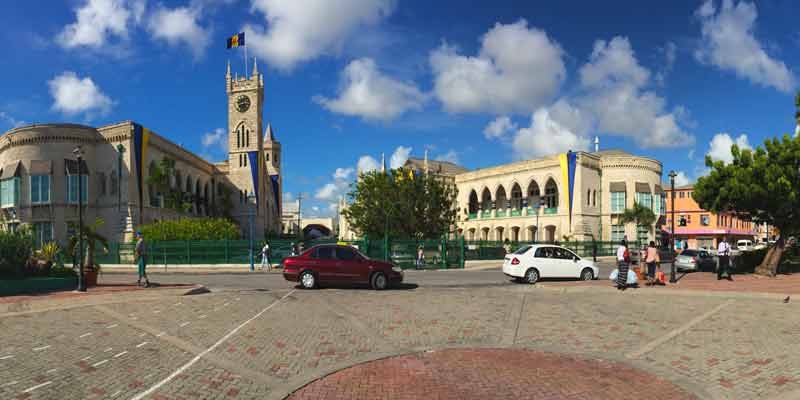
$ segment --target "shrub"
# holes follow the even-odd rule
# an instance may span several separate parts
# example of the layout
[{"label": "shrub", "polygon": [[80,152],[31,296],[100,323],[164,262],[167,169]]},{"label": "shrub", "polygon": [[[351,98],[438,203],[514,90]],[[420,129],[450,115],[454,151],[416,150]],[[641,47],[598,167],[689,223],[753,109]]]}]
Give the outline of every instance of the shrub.
[{"label": "shrub", "polygon": [[732,268],[735,273],[753,273],[758,265],[762,262],[766,255],[768,249],[764,249],[760,249],[740,252],[742,253],[737,256],[732,258]]},{"label": "shrub", "polygon": [[34,244],[34,238],[26,231],[16,232],[0,231],[0,276],[22,278],[25,274],[26,267],[33,254]]},{"label": "shrub", "polygon": [[151,224],[142,226],[140,229],[147,241],[202,240],[215,240],[238,239],[240,235],[238,227],[232,221],[222,218],[183,218],[176,220],[164,220]]}]

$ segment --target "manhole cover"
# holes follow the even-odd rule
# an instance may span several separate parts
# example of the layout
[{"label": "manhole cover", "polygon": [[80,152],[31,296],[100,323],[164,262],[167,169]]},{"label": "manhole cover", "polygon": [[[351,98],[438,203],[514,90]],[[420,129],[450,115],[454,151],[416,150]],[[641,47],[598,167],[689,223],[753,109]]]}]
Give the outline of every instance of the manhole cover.
[{"label": "manhole cover", "polygon": [[697,399],[692,395],[670,382],[619,363],[582,359],[568,356],[521,349],[447,349],[389,358],[357,365],[337,372],[311,383],[292,394],[288,399],[455,399],[459,400],[486,399],[569,399],[618,400],[631,399],[666,400]]}]

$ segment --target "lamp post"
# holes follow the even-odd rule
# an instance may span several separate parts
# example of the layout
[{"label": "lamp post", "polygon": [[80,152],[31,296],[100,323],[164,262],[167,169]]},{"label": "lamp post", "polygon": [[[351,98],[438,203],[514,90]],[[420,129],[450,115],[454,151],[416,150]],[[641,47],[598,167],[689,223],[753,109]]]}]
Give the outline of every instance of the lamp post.
[{"label": "lamp post", "polygon": [[[677,175],[673,169],[669,173],[671,189],[670,193],[671,201],[671,236],[670,240],[671,246],[671,252],[675,253],[675,234],[676,236],[675,227],[675,178]],[[677,283],[676,272],[675,259],[677,255],[673,254],[671,264],[671,270],[670,283]]]},{"label": "lamp post", "polygon": [[118,195],[118,212],[122,211],[121,210],[121,200],[122,194],[121,196],[122,188],[122,172],[123,154],[125,151],[125,147],[120,142],[116,148],[118,152],[117,173],[117,179],[118,185],[117,189]]},{"label": "lamp post", "polygon": [[76,157],[77,163],[78,199],[78,225],[79,247],[79,264],[78,287],[78,291],[82,292],[86,292],[86,284],[84,276],[84,262],[83,227],[83,214],[82,210],[83,206],[82,190],[83,192],[82,181],[82,161],[83,151],[80,145],[73,150],[73,153]]},{"label": "lamp post", "polygon": [[252,191],[247,194],[248,219],[249,229],[249,252],[250,272],[254,271],[254,258],[253,247],[254,231],[253,233],[254,225],[253,221],[254,217],[254,210],[251,205],[252,201],[255,197],[255,195]]}]

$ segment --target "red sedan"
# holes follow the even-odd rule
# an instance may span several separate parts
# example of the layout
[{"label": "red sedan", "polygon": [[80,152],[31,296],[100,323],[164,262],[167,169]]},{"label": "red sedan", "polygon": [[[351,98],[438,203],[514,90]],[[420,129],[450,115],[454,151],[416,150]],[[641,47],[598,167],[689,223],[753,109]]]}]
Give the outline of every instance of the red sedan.
[{"label": "red sedan", "polygon": [[283,274],[286,280],[300,283],[303,288],[310,289],[315,288],[324,283],[365,283],[370,285],[373,289],[382,290],[402,282],[403,278],[403,273],[401,269],[391,263],[369,259],[352,247],[340,245],[318,245],[309,249],[299,256],[288,257],[284,261],[284,270]]}]

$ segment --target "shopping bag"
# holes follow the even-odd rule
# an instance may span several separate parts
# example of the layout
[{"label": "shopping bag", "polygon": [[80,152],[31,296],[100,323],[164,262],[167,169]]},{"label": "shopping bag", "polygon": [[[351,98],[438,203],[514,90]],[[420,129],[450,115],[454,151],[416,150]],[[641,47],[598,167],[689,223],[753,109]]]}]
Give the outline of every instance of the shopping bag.
[{"label": "shopping bag", "polygon": [[619,271],[618,273],[618,269],[614,269],[611,273],[609,277],[609,280],[614,281],[616,281],[618,277]]},{"label": "shopping bag", "polygon": [[665,275],[663,271],[657,271],[656,274],[655,278],[657,283],[661,285],[665,285]]}]

